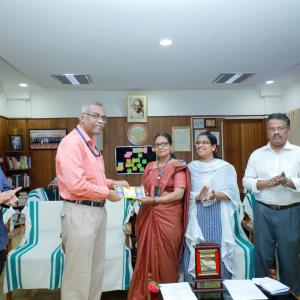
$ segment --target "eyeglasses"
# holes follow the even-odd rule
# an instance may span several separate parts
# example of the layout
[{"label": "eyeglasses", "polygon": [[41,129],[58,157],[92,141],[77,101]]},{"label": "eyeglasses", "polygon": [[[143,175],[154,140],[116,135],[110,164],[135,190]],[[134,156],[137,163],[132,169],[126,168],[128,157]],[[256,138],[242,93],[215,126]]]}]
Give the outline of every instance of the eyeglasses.
[{"label": "eyeglasses", "polygon": [[95,120],[104,122],[105,124],[107,121],[107,117],[108,119],[107,115],[92,114],[88,113],[83,113],[90,116],[95,119]]},{"label": "eyeglasses", "polygon": [[282,132],[286,129],[288,128],[284,126],[281,127],[267,127],[267,130],[270,132]]},{"label": "eyeglasses", "polygon": [[195,143],[196,147],[198,145],[202,145],[200,144],[205,145],[211,144],[210,141],[205,140],[203,141],[196,141]]},{"label": "eyeglasses", "polygon": [[154,144],[153,148],[157,148],[156,149],[160,147],[165,148],[170,144],[167,142],[161,142],[163,143],[158,143]]}]

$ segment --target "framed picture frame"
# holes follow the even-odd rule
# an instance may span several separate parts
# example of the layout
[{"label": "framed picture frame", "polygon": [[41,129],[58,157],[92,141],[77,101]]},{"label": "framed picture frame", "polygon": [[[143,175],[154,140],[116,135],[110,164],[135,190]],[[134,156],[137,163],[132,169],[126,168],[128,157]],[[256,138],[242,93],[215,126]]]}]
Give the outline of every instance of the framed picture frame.
[{"label": "framed picture frame", "polygon": [[212,119],[205,119],[205,127],[208,128],[215,128],[216,126],[216,119],[214,118]]},{"label": "framed picture frame", "polygon": [[52,150],[57,149],[60,142],[66,135],[67,133],[67,129],[63,129],[57,128],[59,129],[29,129],[29,146],[30,150]]},{"label": "framed picture frame", "polygon": [[16,134],[11,134],[10,136],[9,134],[10,150],[13,151],[22,151],[23,149],[23,144],[22,135]]},{"label": "framed picture frame", "polygon": [[136,95],[128,95],[127,100],[127,122],[136,122],[134,123],[141,122],[147,122],[147,113],[148,115],[147,106],[147,99],[146,95],[134,94]]},{"label": "framed picture frame", "polygon": [[198,279],[204,279],[221,278],[221,276],[220,245],[213,243],[203,243],[195,245],[195,277]]},{"label": "framed picture frame", "polygon": [[204,118],[193,118],[193,128],[196,129],[202,129],[206,126],[203,125],[205,125],[204,122]]},{"label": "framed picture frame", "polygon": [[173,126],[172,128],[172,132],[173,148],[175,152],[187,152],[191,151],[191,130],[189,126]]}]

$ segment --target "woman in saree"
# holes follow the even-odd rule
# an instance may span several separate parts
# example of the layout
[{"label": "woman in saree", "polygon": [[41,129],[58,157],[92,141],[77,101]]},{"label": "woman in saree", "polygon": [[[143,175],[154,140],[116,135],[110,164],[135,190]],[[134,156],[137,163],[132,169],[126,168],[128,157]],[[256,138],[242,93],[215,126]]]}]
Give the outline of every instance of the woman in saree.
[{"label": "woman in saree", "polygon": [[148,164],[142,178],[142,184],[144,185],[146,196],[140,200],[142,204],[138,214],[136,224],[137,248],[137,259],[128,295],[128,300],[145,300],[147,297],[147,281],[148,273],[151,273],[153,280],[159,283],[167,283],[178,282],[179,276],[179,263],[183,246],[184,237],[187,221],[187,217],[189,193],[189,185],[190,181],[188,168],[185,164],[175,158],[172,152],[172,140],[169,134],[162,132],[156,135],[153,148],[157,156],[157,160]]},{"label": "woman in saree", "polygon": [[195,250],[193,246],[202,242],[218,243],[221,247],[221,275],[223,279],[243,279],[252,278],[254,274],[253,247],[246,236],[241,227],[241,221],[243,217],[243,211],[238,188],[236,171],[232,165],[216,156],[217,140],[215,136],[208,131],[199,134],[195,144],[199,159],[192,162],[188,165],[191,175],[191,187],[187,230],[183,258],[183,272],[185,281],[192,282],[195,276]]}]

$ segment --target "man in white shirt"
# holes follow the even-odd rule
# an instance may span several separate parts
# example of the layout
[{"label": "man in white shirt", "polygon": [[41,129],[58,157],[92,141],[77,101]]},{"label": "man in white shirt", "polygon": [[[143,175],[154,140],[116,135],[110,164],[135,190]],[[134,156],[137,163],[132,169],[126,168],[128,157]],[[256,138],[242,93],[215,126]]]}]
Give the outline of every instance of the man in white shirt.
[{"label": "man in white shirt", "polygon": [[290,128],[290,119],[284,114],[276,113],[268,116],[266,124],[267,134],[269,141],[267,145],[254,151],[250,156],[243,180],[244,189],[255,194],[256,199],[254,210],[254,229],[255,251],[255,277],[264,277],[269,275],[269,269],[273,266],[275,249],[277,249],[279,261],[279,271],[280,281],[289,286],[293,292],[300,296],[300,147],[290,144],[287,139]]}]

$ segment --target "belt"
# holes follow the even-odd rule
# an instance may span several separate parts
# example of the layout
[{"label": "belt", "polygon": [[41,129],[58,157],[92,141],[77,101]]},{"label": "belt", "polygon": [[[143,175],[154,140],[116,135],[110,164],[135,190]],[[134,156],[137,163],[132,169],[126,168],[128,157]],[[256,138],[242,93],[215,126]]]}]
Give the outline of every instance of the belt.
[{"label": "belt", "polygon": [[289,208],[294,207],[300,205],[300,202],[298,202],[288,205],[278,205],[268,204],[258,201],[256,201],[263,205],[275,210],[280,210]]},{"label": "belt", "polygon": [[106,200],[98,201],[82,200],[70,200],[64,199],[64,201],[69,202],[74,204],[78,204],[90,206],[97,207],[103,207],[105,204]]}]

